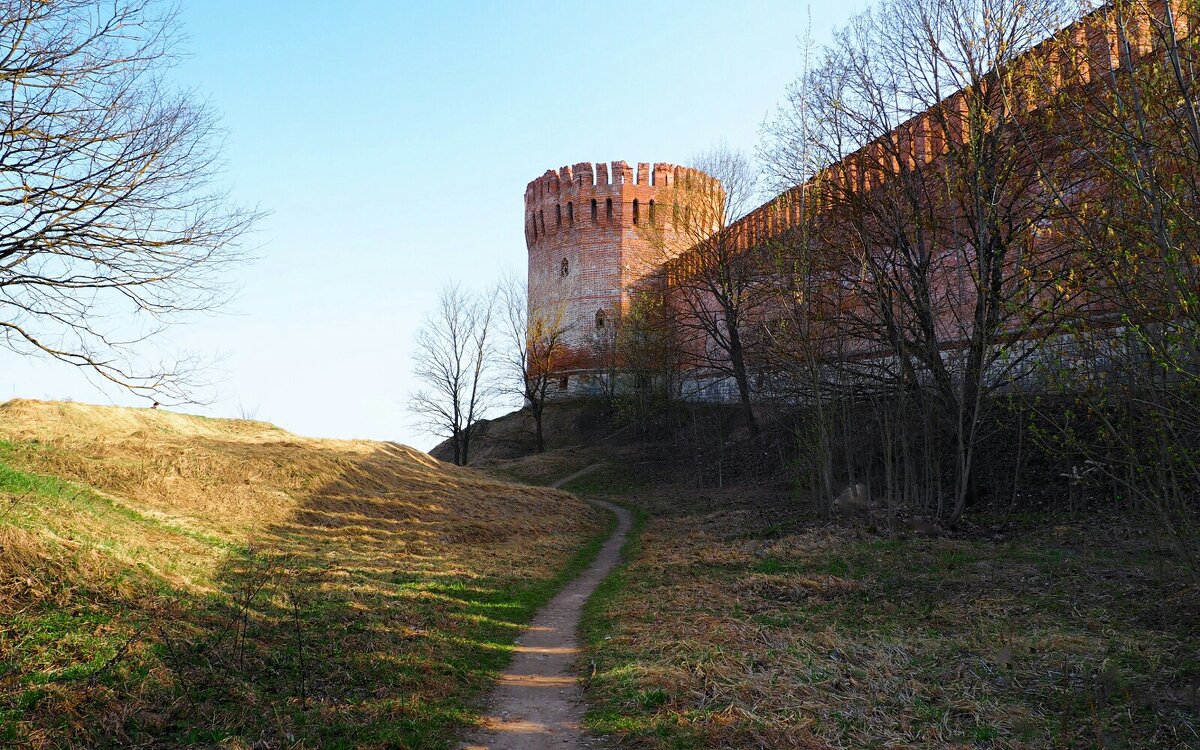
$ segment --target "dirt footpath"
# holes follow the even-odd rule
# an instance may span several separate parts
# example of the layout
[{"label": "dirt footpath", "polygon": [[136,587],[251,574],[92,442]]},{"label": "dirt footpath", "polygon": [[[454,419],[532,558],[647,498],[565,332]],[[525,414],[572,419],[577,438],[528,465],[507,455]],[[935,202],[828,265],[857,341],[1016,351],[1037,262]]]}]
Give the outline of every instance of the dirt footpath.
[{"label": "dirt footpath", "polygon": [[[574,667],[579,650],[577,631],[583,605],[598,585],[617,563],[621,549],[632,523],[632,515],[627,510],[603,501],[593,502],[614,512],[618,520],[617,530],[605,543],[593,563],[539,612],[525,633],[518,639],[515,658],[503,674],[489,701],[484,728],[474,731],[462,746],[465,750],[539,750],[545,748],[598,748],[600,742],[586,734],[581,727],[584,710],[582,691],[576,680]],[[598,463],[559,480],[550,486],[559,487],[597,468]]]}]

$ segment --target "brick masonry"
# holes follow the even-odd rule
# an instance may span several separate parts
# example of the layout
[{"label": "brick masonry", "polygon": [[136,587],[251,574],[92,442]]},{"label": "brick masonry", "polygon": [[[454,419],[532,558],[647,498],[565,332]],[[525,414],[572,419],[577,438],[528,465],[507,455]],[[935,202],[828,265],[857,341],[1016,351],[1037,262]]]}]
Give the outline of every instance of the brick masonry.
[{"label": "brick masonry", "polygon": [[[621,160],[610,164],[585,162],[548,171],[528,184],[525,194],[525,228],[528,252],[529,320],[561,321],[566,329],[565,370],[589,370],[599,368],[597,349],[630,304],[630,290],[670,259],[666,247],[675,247],[669,224],[656,204],[660,196],[685,177],[711,179],[692,169],[664,163],[638,163],[636,170]],[[643,230],[653,215],[663,232],[655,242]]]}]

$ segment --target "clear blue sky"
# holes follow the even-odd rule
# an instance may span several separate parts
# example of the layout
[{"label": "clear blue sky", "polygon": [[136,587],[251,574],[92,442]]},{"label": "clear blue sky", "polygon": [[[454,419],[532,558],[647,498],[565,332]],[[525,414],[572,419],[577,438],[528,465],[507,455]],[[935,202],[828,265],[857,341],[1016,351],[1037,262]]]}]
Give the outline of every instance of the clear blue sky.
[{"label": "clear blue sky", "polygon": [[[714,2],[499,3],[278,0],[182,0],[189,57],[174,73],[181,85],[193,87],[220,112],[228,134],[226,179],[237,200],[272,212],[253,239],[259,259],[230,278],[241,290],[228,312],[171,330],[165,342],[215,359],[213,403],[185,410],[230,417],[244,412],[307,435],[390,439],[426,448],[435,441],[415,430],[406,409],[413,333],[443,281],[452,277],[482,288],[506,270],[524,273],[523,196],[525,184],[545,170],[581,161],[666,161],[680,163],[716,142],[753,152],[760,125],[800,68],[799,40],[811,20],[812,36],[821,42],[862,3]],[[70,366],[25,360],[3,353],[0,364],[9,386],[0,397],[63,398],[102,403],[139,404],[125,393],[99,388]]]}]

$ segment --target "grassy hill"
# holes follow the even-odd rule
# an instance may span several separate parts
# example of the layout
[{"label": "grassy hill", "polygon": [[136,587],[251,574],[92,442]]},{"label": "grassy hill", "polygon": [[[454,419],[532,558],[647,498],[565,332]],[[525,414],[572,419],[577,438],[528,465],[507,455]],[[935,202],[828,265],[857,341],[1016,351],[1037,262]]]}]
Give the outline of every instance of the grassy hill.
[{"label": "grassy hill", "polygon": [[209,419],[160,411],[12,400],[0,407],[0,743],[35,747],[176,746],[358,747],[363,746],[447,747],[457,727],[472,720],[471,700],[508,658],[518,626],[589,558],[610,520],[564,492],[515,485],[440,463],[405,446],[375,442],[308,439],[256,421]]},{"label": "grassy hill", "polygon": [[[610,444],[627,442],[633,431],[615,423],[609,404],[601,398],[548,402],[543,413],[544,432],[548,450],[557,452],[567,448],[584,448],[599,443]],[[469,462],[472,466],[485,467],[513,459],[525,457],[535,452],[535,430],[533,418],[528,409],[520,409],[495,418],[482,420],[476,424],[472,434]],[[452,461],[454,456],[453,444],[449,439],[430,449],[429,454],[444,461]]]}]

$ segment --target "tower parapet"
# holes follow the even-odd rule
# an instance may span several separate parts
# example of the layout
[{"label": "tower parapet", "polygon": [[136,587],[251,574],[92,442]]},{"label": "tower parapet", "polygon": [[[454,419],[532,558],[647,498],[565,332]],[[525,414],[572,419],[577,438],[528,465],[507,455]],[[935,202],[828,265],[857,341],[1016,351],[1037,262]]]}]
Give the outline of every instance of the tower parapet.
[{"label": "tower parapet", "polygon": [[[628,307],[631,291],[640,280],[667,261],[674,245],[671,241],[670,210],[658,210],[658,202],[669,203],[671,188],[686,181],[717,181],[698,170],[666,163],[638,163],[635,168],[623,161],[607,163],[583,162],[548,171],[527,184],[524,205],[524,220],[528,254],[529,321],[565,328],[564,376],[601,368],[605,347],[611,345],[614,327]],[[652,221],[658,241],[653,241],[644,229]]]}]

